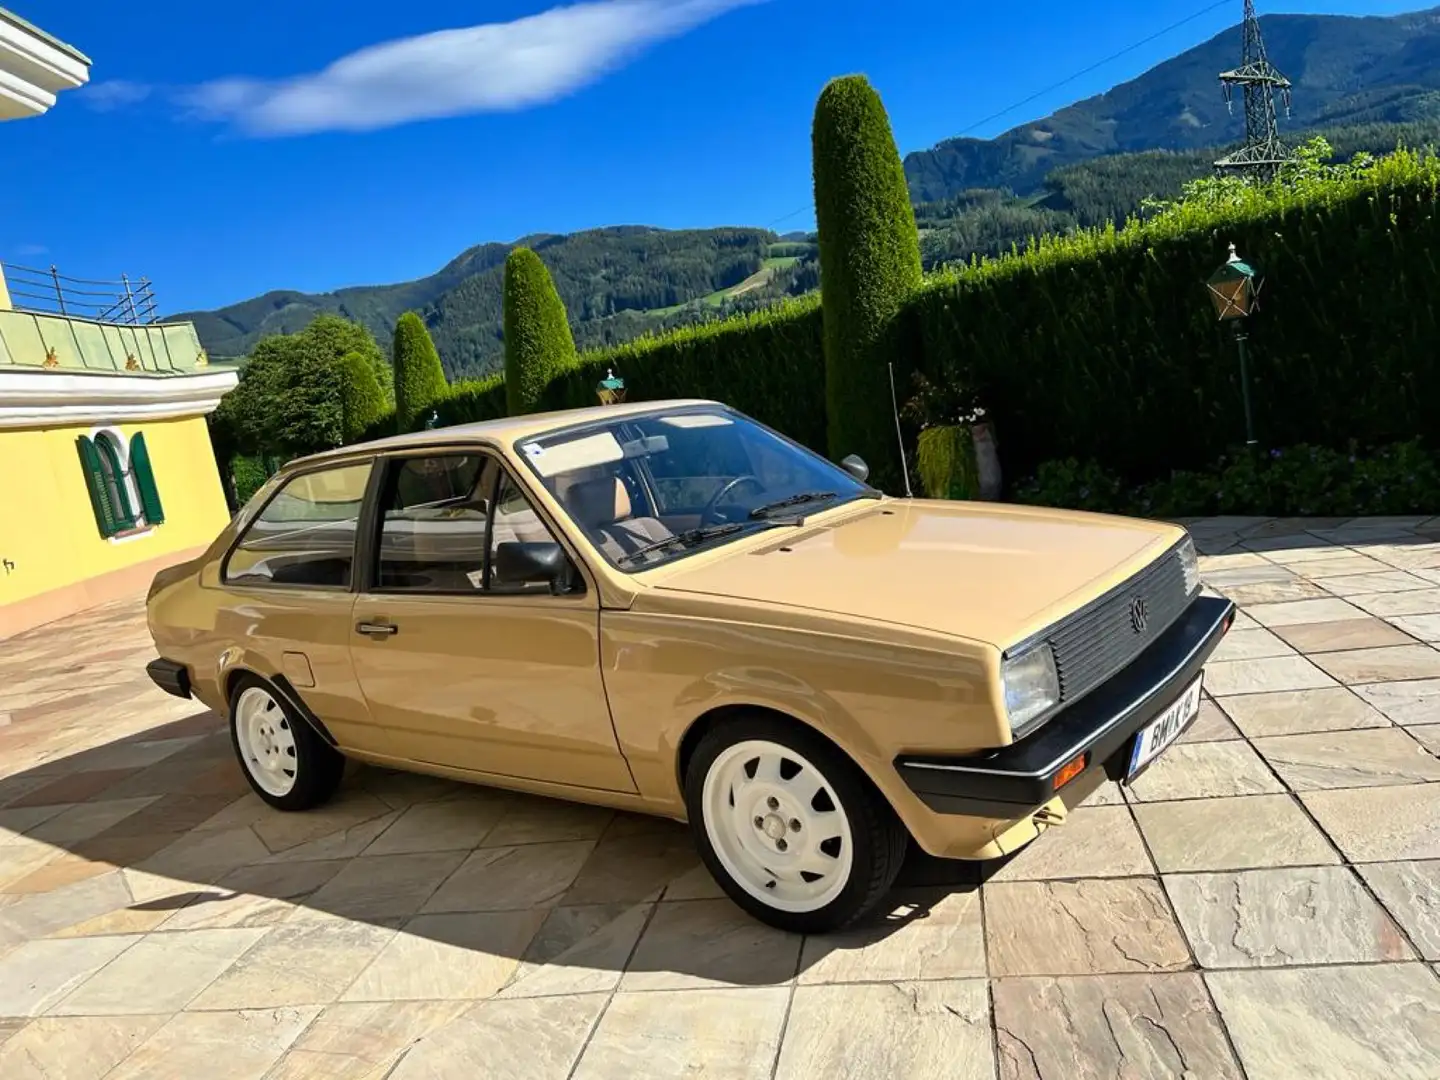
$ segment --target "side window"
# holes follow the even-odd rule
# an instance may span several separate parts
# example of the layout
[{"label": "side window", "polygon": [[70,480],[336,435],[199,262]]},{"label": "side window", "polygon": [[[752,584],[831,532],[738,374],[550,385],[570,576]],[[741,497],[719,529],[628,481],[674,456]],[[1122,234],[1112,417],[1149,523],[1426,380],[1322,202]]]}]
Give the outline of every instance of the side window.
[{"label": "side window", "polygon": [[285,483],[248,526],[225,566],[225,581],[237,584],[275,584],[320,587],[348,588],[351,581],[358,521],[371,469],[369,462],[301,474]]},{"label": "side window", "polygon": [[[523,491],[508,475],[504,474],[501,479],[494,512],[491,540],[491,591],[499,593],[548,593],[553,591],[552,581],[535,578],[527,571],[537,558],[554,557],[560,566],[566,562],[564,550],[536,512]],[[510,557],[521,554],[528,557],[524,559]]]},{"label": "side window", "polygon": [[476,453],[409,458],[392,463],[381,498],[381,514],[376,586],[383,590],[453,593],[479,591],[485,587],[489,508],[498,466],[485,455]]}]

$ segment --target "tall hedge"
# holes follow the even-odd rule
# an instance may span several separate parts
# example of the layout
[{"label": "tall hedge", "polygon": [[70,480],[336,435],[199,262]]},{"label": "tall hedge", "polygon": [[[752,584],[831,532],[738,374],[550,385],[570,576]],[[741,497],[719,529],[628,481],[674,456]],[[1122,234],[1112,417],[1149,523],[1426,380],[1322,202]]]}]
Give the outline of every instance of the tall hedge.
[{"label": "tall hedge", "polygon": [[575,364],[576,351],[565,309],[548,270],[534,251],[521,247],[512,251],[506,259],[503,287],[503,313],[507,409],[512,416],[534,412],[542,393],[555,374]]},{"label": "tall hedge", "polygon": [[935,278],[912,304],[923,342],[923,362],[931,378],[976,387],[994,420],[1007,477],[1027,475],[1042,461],[1070,458],[1095,460],[1133,484],[1166,475],[1173,469],[1207,467],[1245,438],[1239,363],[1231,328],[1218,323],[1203,283],[1226,258],[1229,243],[1264,276],[1258,312],[1246,321],[1256,435],[1265,446],[1401,441],[1418,436],[1440,445],[1440,239],[1440,161],[1403,151],[1358,178],[1255,191],[1229,204],[1188,206],[1157,221],[1050,238],[1017,256],[985,262]]},{"label": "tall hedge", "polygon": [[[821,453],[826,449],[822,323],[817,296],[783,302],[766,309],[582,354],[570,365],[553,373],[535,401],[539,409],[566,409],[597,405],[596,384],[611,370],[625,378],[629,402],[674,398],[704,398],[729,404]],[[456,384],[437,407],[443,425],[481,421],[506,415],[506,383],[499,376]]]},{"label": "tall hedge", "polygon": [[349,352],[338,361],[342,418],[342,439],[347,444],[358,441],[389,409],[370,358],[359,352]]},{"label": "tall hedge", "polygon": [[507,416],[506,389],[503,376],[496,374],[483,379],[462,381],[453,385],[447,395],[435,404],[435,409],[439,419],[439,426],[446,427],[458,424],[478,422]]},{"label": "tall hedge", "polygon": [[856,452],[866,459],[878,484],[894,487],[900,475],[887,362],[896,361],[896,383],[908,383],[909,365],[900,344],[905,327],[896,317],[923,280],[918,235],[902,165],[883,103],[866,78],[856,75],[832,80],[818,97],[812,130],[814,186],[822,284],[828,445],[832,459]]},{"label": "tall hedge", "polygon": [[767,309],[583,354],[575,365],[559,373],[539,399],[543,408],[570,408],[597,404],[596,384],[612,369],[625,380],[628,402],[673,398],[702,398],[727,403],[823,454],[825,446],[825,415],[822,322],[818,297],[786,301]]},{"label": "tall hedge", "polygon": [[421,317],[416,312],[404,312],[396,322],[393,343],[393,359],[396,413],[398,430],[410,431],[419,421],[421,416],[446,394],[448,386],[437,350]]}]

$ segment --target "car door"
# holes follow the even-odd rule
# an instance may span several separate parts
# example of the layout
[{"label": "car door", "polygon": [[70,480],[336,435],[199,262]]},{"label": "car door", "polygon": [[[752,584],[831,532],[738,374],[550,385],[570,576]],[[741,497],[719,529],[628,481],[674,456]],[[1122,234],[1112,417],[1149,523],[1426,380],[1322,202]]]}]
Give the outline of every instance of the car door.
[{"label": "car door", "polygon": [[273,678],[296,696],[319,718],[342,747],[362,746],[369,731],[368,714],[353,667],[350,647],[359,521],[374,463],[369,458],[310,468],[286,480],[244,528],[221,567],[221,583],[230,600],[217,613],[217,636],[236,643],[233,663]]},{"label": "car door", "polygon": [[[591,789],[630,791],[636,790],[615,735],[600,672],[598,596],[515,479],[494,455],[472,447],[450,451],[430,450],[389,459],[379,484],[365,577],[353,611],[352,656],[375,729],[374,745],[387,757]],[[549,552],[568,565],[569,588],[552,588],[551,582],[517,580],[510,555],[521,550]]]}]

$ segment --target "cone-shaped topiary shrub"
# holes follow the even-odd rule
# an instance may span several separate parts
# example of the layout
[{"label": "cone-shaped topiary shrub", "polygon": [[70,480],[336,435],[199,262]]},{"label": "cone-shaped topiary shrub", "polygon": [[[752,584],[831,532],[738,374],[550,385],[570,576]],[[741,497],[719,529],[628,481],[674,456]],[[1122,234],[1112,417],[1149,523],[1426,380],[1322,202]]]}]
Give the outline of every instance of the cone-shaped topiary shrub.
[{"label": "cone-shaped topiary shrub", "polygon": [[535,252],[526,248],[517,248],[509,254],[505,266],[503,298],[506,402],[509,415],[518,415],[535,411],[541,395],[553,377],[576,364],[576,350],[564,307],[549,272]]},{"label": "cone-shaped topiary shrub", "polygon": [[[918,235],[903,168],[885,110],[877,93],[862,75],[832,79],[817,100],[812,131],[814,184],[823,301],[828,447],[833,460],[857,452],[870,464],[873,483],[898,487],[901,473],[887,362],[905,350],[897,349],[897,314],[923,280]],[[908,371],[895,371],[897,383],[909,377]]]},{"label": "cone-shaped topiary shrub", "polygon": [[414,312],[406,312],[397,319],[393,344],[393,362],[397,427],[402,432],[412,430],[421,414],[430,408],[447,393],[448,385],[436,348],[422,319]]},{"label": "cone-shaped topiary shrub", "polygon": [[342,437],[346,444],[359,440],[376,421],[387,412],[388,407],[370,358],[357,351],[353,351],[344,355],[338,362],[341,389]]}]

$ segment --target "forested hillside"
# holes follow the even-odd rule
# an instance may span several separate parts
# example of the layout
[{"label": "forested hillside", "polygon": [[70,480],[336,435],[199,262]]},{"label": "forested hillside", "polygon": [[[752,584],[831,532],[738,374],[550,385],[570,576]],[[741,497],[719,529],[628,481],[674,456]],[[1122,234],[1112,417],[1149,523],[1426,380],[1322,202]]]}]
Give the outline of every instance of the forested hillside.
[{"label": "forested hillside", "polygon": [[[1107,91],[990,139],[954,138],[904,158],[913,200],[924,202],[946,199],[972,188],[1007,188],[1023,194],[1038,189],[1055,169],[1103,155],[1148,150],[1190,150],[1223,145],[1244,137],[1243,108],[1227,109],[1217,77],[1219,72],[1234,67],[1241,55],[1241,32],[1238,25]],[[1385,18],[1305,15],[1267,15],[1259,20],[1270,60],[1293,82],[1293,113],[1281,131],[1375,123],[1407,123],[1440,119],[1440,8]]]},{"label": "forested hillside", "polygon": [[813,289],[818,283],[814,244],[751,228],[669,231],[637,226],[618,226],[565,235],[527,236],[511,244],[490,243],[471,248],[431,277],[396,285],[348,288],[325,294],[274,292],[215,312],[178,315],[193,321],[210,354],[219,357],[243,356],[267,334],[297,332],[324,311],[364,323],[381,342],[387,340],[396,319],[407,309],[422,313],[451,379],[483,375],[499,368],[502,354],[501,311],[503,264],[512,247],[527,246],[538,252],[552,273],[581,349],[633,339],[643,333],[717,317]]}]

